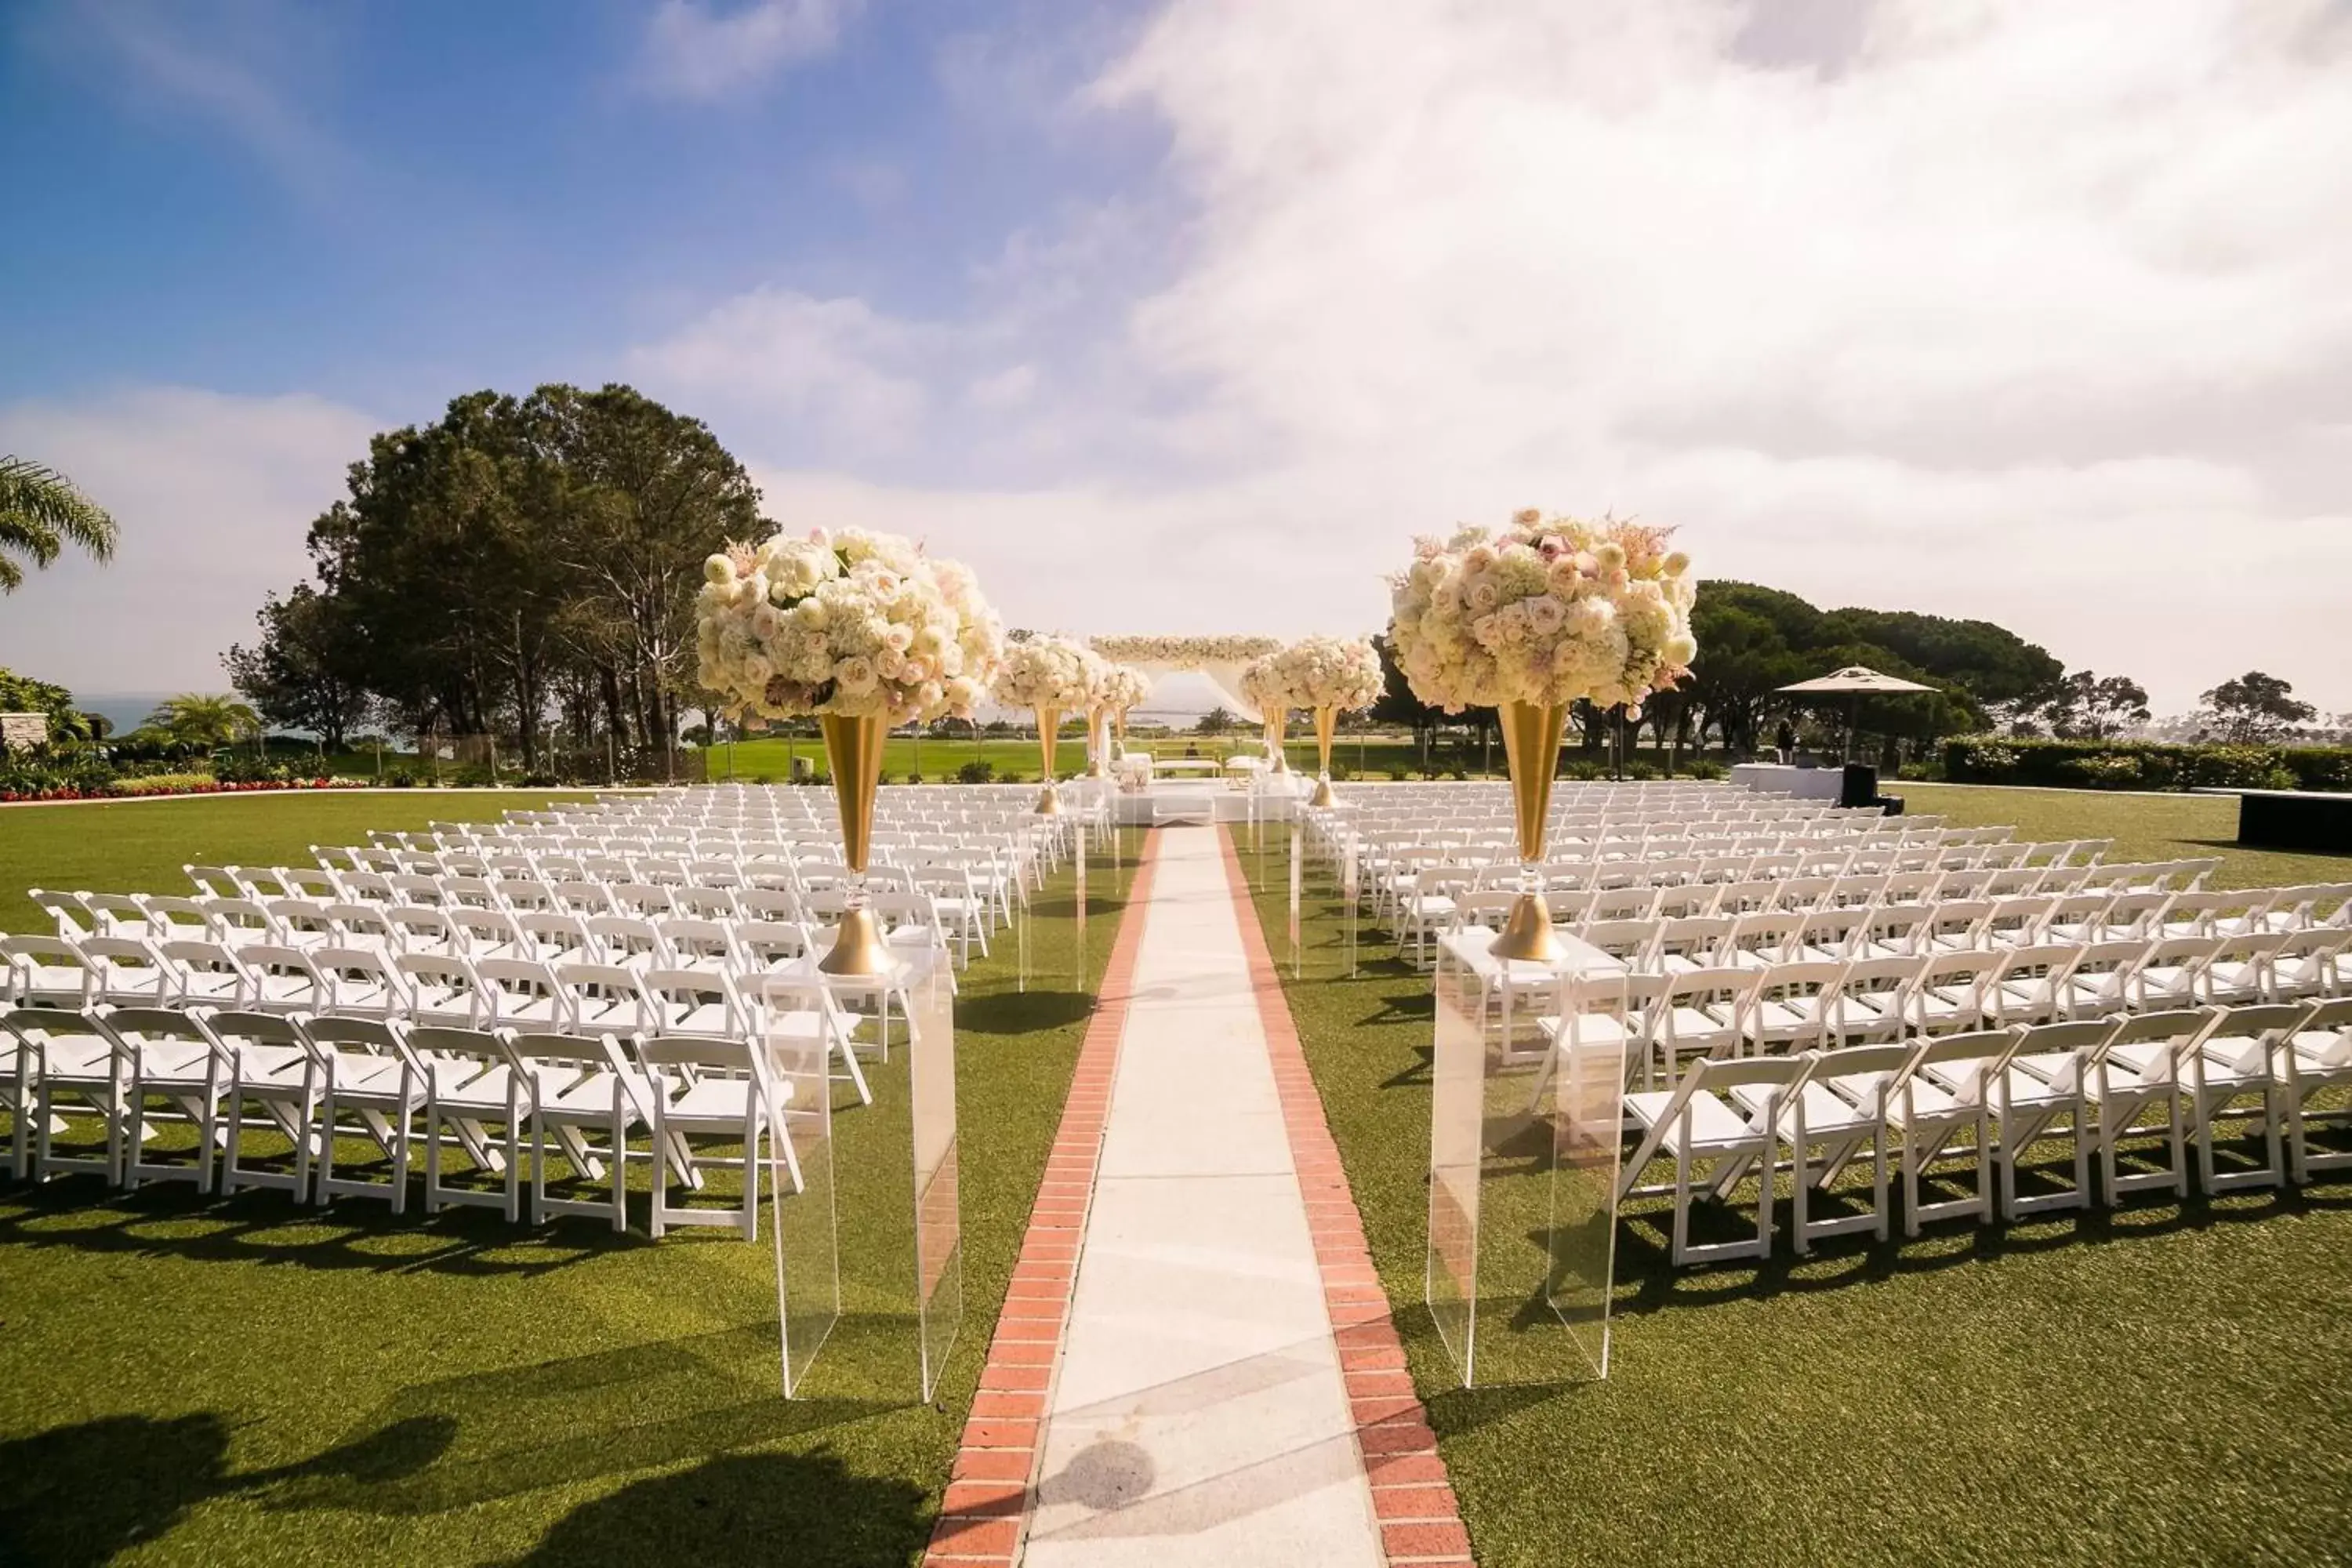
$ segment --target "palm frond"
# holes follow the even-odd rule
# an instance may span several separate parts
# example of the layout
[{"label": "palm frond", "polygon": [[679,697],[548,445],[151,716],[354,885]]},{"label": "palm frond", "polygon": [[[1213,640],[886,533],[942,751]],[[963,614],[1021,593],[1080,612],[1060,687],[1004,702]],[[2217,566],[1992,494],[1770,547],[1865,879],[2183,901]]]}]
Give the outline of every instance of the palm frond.
[{"label": "palm frond", "polygon": [[[27,458],[0,454],[0,551],[27,555],[40,567],[51,563],[66,543],[76,545],[101,562],[110,559],[119,535],[115,520],[86,496],[66,476]],[[21,571],[11,566],[9,574],[0,576],[0,586],[13,588],[21,579]]]}]

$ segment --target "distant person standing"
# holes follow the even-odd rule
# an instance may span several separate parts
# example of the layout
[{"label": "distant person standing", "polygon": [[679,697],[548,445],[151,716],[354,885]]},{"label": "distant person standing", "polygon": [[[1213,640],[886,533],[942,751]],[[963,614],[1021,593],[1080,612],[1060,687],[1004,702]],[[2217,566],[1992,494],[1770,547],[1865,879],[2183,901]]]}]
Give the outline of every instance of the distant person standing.
[{"label": "distant person standing", "polygon": [[1795,734],[1789,720],[1784,719],[1778,724],[1775,735],[1778,762],[1784,766],[1793,763],[1795,744]]}]

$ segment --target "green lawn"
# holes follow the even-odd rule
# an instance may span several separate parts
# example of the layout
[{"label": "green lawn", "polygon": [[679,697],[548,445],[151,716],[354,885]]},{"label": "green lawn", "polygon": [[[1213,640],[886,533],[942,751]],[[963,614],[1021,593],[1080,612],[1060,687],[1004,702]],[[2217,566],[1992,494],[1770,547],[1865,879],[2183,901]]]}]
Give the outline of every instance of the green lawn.
[{"label": "green lawn", "polygon": [[[2307,1563],[2345,1561],[2352,1547],[2352,1172],[2302,1190],[2175,1202],[2146,1193],[2124,1207],[1983,1228],[1948,1221],[1910,1243],[1838,1237],[1797,1262],[1783,1232],[1769,1264],[1675,1269],[1665,1263],[1663,1205],[1630,1204],[1619,1231],[1612,1373],[1605,1383],[1462,1392],[1423,1300],[1432,1019],[1430,982],[1387,958],[1380,932],[1363,933],[1361,975],[1345,979],[1336,904],[1309,894],[1304,981],[1289,981],[1281,858],[1244,852],[1309,1061],[1483,1568],[1791,1563]],[[1902,786],[1916,806],[2053,837],[2116,835],[2127,853],[2200,854],[2221,832],[2208,803],[1951,789]],[[2230,883],[2347,874],[2342,861],[2220,850]]]},{"label": "green lawn", "polygon": [[[1048,1149],[1126,882],[1095,866],[1084,946],[1075,937],[1066,878],[1040,895],[1023,991],[1012,942],[966,973],[958,1013],[966,1319],[935,1404],[918,1402],[903,1051],[872,1073],[876,1105],[840,1110],[835,1124],[845,1312],[798,1401],[780,1399],[771,1248],[712,1233],[646,1240],[642,1205],[626,1238],[587,1218],[514,1228],[486,1210],[392,1218],[383,1205],[345,1199],[320,1214],[268,1192],[204,1200],[183,1185],[110,1196],[88,1178],[0,1188],[0,1563],[709,1563],[906,1564],[920,1555]],[[381,795],[0,813],[9,879],[167,888],[201,834],[208,854],[257,860],[299,858],[305,845],[399,821],[407,801]],[[188,847],[146,819],[184,810]],[[457,806],[415,802],[415,825]]]},{"label": "green lawn", "polygon": [[1943,815],[1953,826],[2011,825],[2020,839],[2053,840],[2112,837],[2116,841],[2108,859],[2152,860],[2221,856],[2225,862],[2210,885],[2221,887],[2268,886],[2300,882],[2352,880],[2352,856],[2239,849],[2235,845],[2238,803],[2233,795],[2149,795],[1945,784],[1894,781],[1882,787],[1905,798],[1907,812]]},{"label": "green lawn", "polygon": [[25,894],[26,889],[186,894],[192,889],[181,868],[187,864],[315,865],[308,847],[365,843],[367,830],[421,831],[432,821],[496,821],[508,810],[540,808],[551,800],[588,798],[583,792],[419,792],[415,794],[260,794],[112,804],[10,806],[0,810],[0,931],[50,932],[54,925]]}]

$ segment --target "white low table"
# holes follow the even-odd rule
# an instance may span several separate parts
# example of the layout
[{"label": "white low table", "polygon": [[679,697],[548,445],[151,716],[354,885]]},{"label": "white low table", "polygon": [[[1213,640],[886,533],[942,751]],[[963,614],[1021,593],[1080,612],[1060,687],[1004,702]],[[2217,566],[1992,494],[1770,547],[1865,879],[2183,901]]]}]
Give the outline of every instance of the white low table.
[{"label": "white low table", "polygon": [[1751,791],[1789,795],[1795,798],[1837,800],[1843,794],[1844,773],[1842,767],[1802,768],[1771,763],[1756,763],[1735,765],[1731,771],[1731,784]]}]

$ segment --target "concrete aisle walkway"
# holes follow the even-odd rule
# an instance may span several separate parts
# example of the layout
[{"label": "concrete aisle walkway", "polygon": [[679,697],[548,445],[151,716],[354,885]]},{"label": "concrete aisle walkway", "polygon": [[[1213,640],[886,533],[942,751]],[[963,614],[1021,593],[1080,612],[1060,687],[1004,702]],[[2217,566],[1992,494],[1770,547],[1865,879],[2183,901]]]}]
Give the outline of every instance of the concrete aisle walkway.
[{"label": "concrete aisle walkway", "polygon": [[1037,1568],[1245,1568],[1254,1564],[1377,1568],[1386,1561],[1299,1182],[1216,829],[1163,827],[1060,1363],[1047,1410],[1024,1561]]}]

